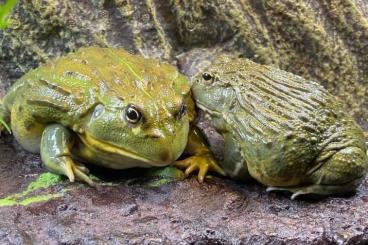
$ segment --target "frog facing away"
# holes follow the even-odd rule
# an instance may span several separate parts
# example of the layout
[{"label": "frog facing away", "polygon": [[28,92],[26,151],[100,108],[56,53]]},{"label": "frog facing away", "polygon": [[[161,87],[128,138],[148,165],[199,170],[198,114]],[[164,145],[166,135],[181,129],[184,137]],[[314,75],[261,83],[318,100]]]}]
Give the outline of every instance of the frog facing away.
[{"label": "frog facing away", "polygon": [[223,55],[216,59],[205,69],[196,75],[193,80],[192,91],[196,105],[205,112],[207,117],[211,119],[216,130],[225,138],[224,159],[221,165],[227,174],[231,177],[245,180],[251,177],[270,188],[267,190],[285,190],[293,193],[292,199],[300,195],[308,194],[327,195],[344,193],[353,191],[360,183],[367,172],[368,160],[366,153],[366,147],[362,130],[347,114],[342,111],[341,107],[334,97],[318,84],[287,72],[272,67],[260,65],[246,59],[238,58],[233,58]]},{"label": "frog facing away", "polygon": [[65,175],[73,182],[75,178],[93,185],[88,175],[88,169],[81,163],[86,162],[114,169],[137,167],[165,166],[172,163],[186,150],[193,156],[178,162],[178,165],[188,167],[186,174],[199,170],[199,178],[201,182],[209,169],[221,171],[195,128],[189,126],[195,116],[194,105],[191,98],[189,80],[179,73],[174,66],[131,54],[121,49],[89,47],[77,51],[27,73],[12,86],[3,99],[3,104],[0,108],[0,122],[10,122],[12,132],[19,143],[27,150],[33,152],[40,152],[42,161],[48,169],[53,172]]}]

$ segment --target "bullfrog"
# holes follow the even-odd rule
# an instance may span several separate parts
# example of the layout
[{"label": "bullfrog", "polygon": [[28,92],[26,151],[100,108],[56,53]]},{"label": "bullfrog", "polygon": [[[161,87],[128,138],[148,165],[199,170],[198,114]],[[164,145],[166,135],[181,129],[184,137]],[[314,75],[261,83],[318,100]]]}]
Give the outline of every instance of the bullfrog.
[{"label": "bullfrog", "polygon": [[203,111],[216,130],[224,139],[223,160],[220,165],[229,177],[246,181],[253,179],[268,187],[267,191],[288,191],[292,193],[292,199],[302,195],[328,195],[341,194],[354,191],[366,174],[368,164],[367,151],[362,129],[358,126],[356,122],[343,111],[340,103],[318,83],[306,80],[301,77],[273,67],[258,64],[244,58],[234,58],[227,55],[220,55],[193,77],[192,91],[196,106]]},{"label": "bullfrog", "polygon": [[191,123],[195,117],[195,109],[191,94],[189,80],[172,65],[132,54],[122,49],[114,48],[86,47],[64,56],[27,73],[13,84],[5,96],[0,111],[0,123],[12,131],[16,139],[24,149],[36,153],[40,153],[42,162],[52,172],[67,176],[72,183],[76,179],[93,185],[88,169],[84,163],[89,163],[113,169],[123,169],[135,167],[160,167],[174,163],[185,150],[190,155],[176,164],[186,169],[186,175],[198,170],[198,179],[202,182],[208,170],[213,170],[223,174],[222,169],[218,166],[200,133]]}]

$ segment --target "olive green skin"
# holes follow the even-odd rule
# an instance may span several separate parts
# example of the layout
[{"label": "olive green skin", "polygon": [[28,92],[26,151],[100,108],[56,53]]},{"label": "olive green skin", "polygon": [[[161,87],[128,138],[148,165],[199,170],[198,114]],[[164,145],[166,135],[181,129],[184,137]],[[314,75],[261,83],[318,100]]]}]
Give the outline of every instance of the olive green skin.
[{"label": "olive green skin", "polygon": [[[233,58],[223,55],[215,60],[193,78],[192,92],[197,106],[204,111],[211,120],[217,131],[221,133],[225,140],[224,159],[221,165],[227,174],[232,177],[245,180],[251,177],[263,184],[270,187],[278,187],[269,190],[288,190],[294,192],[294,196],[312,193],[324,195],[343,193],[353,191],[361,181],[367,171],[368,162],[365,143],[362,129],[342,110],[340,105],[335,98],[316,82],[308,81],[296,75],[271,67],[257,64],[247,59]],[[208,73],[212,78],[207,80],[203,73]]]},{"label": "olive green skin", "polygon": [[[9,117],[13,133],[18,142],[27,150],[33,152],[40,152],[41,139],[44,133],[44,155],[41,148],[41,155],[44,162],[48,167],[64,173],[54,162],[48,163],[49,159],[62,156],[70,147],[73,159],[77,159],[83,162],[88,162],[115,169],[123,169],[133,167],[165,166],[176,160],[184,150],[186,146],[190,120],[190,114],[179,115],[181,106],[190,100],[190,87],[188,79],[179,73],[174,66],[131,54],[121,49],[92,47],[84,48],[27,73],[14,84],[3,99],[4,106],[3,117]],[[134,105],[142,114],[142,118],[139,122],[134,124],[127,121],[125,116],[127,105]],[[45,134],[45,128],[53,124],[57,126],[50,129],[53,133]],[[54,141],[56,133],[62,143]],[[60,128],[65,132],[57,133]],[[55,147],[49,146],[55,143]]]}]

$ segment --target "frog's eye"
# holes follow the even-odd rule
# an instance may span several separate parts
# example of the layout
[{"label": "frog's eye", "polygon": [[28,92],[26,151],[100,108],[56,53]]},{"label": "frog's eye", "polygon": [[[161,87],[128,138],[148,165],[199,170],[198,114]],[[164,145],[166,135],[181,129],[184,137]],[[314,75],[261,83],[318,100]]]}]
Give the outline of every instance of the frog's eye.
[{"label": "frog's eye", "polygon": [[205,72],[205,73],[202,74],[203,79],[207,81],[212,80],[213,76],[210,74]]},{"label": "frog's eye", "polygon": [[104,106],[100,104],[96,106],[93,113],[93,117],[96,118],[100,116],[104,111]]},{"label": "frog's eye", "polygon": [[141,121],[142,116],[141,112],[133,105],[128,105],[125,110],[125,118],[127,122],[134,124],[135,124]]},{"label": "frog's eye", "polygon": [[185,114],[187,110],[187,106],[183,103],[184,104],[181,104],[178,115],[178,118],[181,119]]}]

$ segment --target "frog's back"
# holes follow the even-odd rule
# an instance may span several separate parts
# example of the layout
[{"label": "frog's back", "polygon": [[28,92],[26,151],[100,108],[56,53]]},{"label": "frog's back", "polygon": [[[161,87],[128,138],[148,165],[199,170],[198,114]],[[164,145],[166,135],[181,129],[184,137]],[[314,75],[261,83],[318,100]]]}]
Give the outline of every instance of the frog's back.
[{"label": "frog's back", "polygon": [[[243,114],[247,121],[247,133],[257,135],[263,138],[269,136],[296,131],[296,127],[302,126],[308,131],[313,131],[322,129],[320,123],[326,119],[325,124],[337,108],[336,103],[331,95],[321,86],[314,82],[306,80],[298,76],[272,67],[260,65],[245,59],[239,59],[234,61],[234,65],[230,72],[234,72],[231,82],[231,87],[233,88],[236,101],[234,109],[239,113]],[[316,117],[317,114],[326,115],[325,118]]]},{"label": "frog's back", "polygon": [[[245,103],[238,103],[244,113],[245,104],[251,105],[251,115],[247,113],[247,119],[253,127],[262,127],[260,131],[254,130],[254,133],[262,136],[264,141],[251,142],[247,148],[243,147],[244,153],[249,157],[248,168],[252,175],[261,182],[269,186],[286,186],[311,185],[306,187],[295,188],[293,197],[305,193],[330,194],[348,192],[354,190],[364,177],[368,167],[367,151],[362,130],[352,118],[344,112],[338,101],[321,86],[315,82],[309,81],[295,75],[275,68],[258,65],[248,61],[249,67],[246,82],[239,85],[242,89],[244,96],[240,96]],[[253,101],[245,100],[253,97]]]},{"label": "frog's back", "polygon": [[[4,100],[7,100],[7,104],[10,108],[16,96],[31,94],[29,88],[33,88],[44,93],[34,95],[45,97],[60,95],[65,95],[77,102],[92,91],[97,91],[102,99],[107,90],[111,91],[123,97],[133,96],[132,91],[137,90],[137,87],[145,87],[139,84],[149,79],[153,86],[160,86],[164,87],[170,85],[177,74],[172,66],[160,63],[156,60],[150,59],[145,59],[140,56],[134,55],[122,49],[91,47],[86,48],[82,48],[75,52],[67,55],[31,71],[26,74],[16,82],[8,92]],[[168,77],[158,84],[148,78],[165,77],[168,69],[174,77]],[[49,94],[45,91],[52,89]],[[153,69],[156,67],[162,69]],[[146,73],[149,69],[149,74]]]}]

